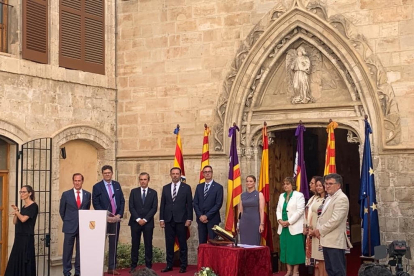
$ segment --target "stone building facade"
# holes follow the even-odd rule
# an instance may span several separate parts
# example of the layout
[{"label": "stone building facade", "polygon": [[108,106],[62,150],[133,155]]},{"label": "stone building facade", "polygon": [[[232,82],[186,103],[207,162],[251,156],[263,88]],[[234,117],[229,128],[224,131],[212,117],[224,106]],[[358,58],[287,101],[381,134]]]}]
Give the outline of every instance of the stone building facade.
[{"label": "stone building facade", "polygon": [[[412,103],[414,58],[413,7],[411,1],[371,1],[367,0],[319,1],[248,1],[240,0],[224,1],[180,0],[158,1],[130,1],[119,3],[117,52],[118,60],[118,176],[122,183],[136,183],[136,171],[147,171],[151,173],[151,185],[160,191],[162,185],[168,182],[168,170],[172,164],[175,142],[172,131],[178,122],[181,126],[187,181],[194,189],[198,179],[202,134],[204,122],[212,127],[210,148],[216,181],[226,184],[229,141],[226,130],[235,122],[240,128],[239,145],[243,175],[258,174],[260,163],[260,131],[263,121],[267,121],[271,133],[294,128],[301,119],[308,128],[325,128],[329,119],[337,120],[340,129],[348,130],[351,141],[359,142],[364,140],[363,117],[367,114],[374,132],[372,138],[382,242],[400,239],[414,242],[409,230],[411,224],[412,174],[409,169],[414,160],[412,132],[414,118],[410,107]],[[292,103],[293,93],[289,55],[301,46],[306,50],[311,66],[309,85],[314,101],[303,103]],[[193,224],[191,230],[190,249],[195,250],[197,246],[196,228]],[[164,240],[161,230],[156,226],[155,245],[163,247]],[[191,261],[196,262],[196,256],[191,254]],[[353,177],[359,179],[359,170]],[[355,195],[352,204],[357,205]],[[358,154],[362,157],[361,145]]]},{"label": "stone building facade", "polygon": [[[20,0],[9,0],[13,6],[11,20],[16,26],[10,40],[9,53],[0,53],[0,135],[10,142],[10,151],[35,138],[48,137],[53,140],[52,211],[57,209],[61,191],[71,186],[66,168],[81,170],[84,166],[72,159],[69,163],[59,158],[59,149],[63,146],[74,149],[88,146],[69,143],[87,143],[96,149],[97,162],[88,161],[87,190],[100,178],[99,169],[104,162],[114,165],[128,203],[129,190],[138,185],[137,173],[145,171],[151,175],[150,185],[160,193],[162,186],[170,181],[169,170],[173,165],[175,142],[174,128],[180,123],[187,181],[195,189],[199,173],[203,130],[205,122],[211,127],[210,146],[210,163],[214,169],[214,179],[227,186],[229,140],[226,131],[235,122],[240,128],[238,143],[242,175],[259,174],[261,153],[260,132],[263,121],[267,122],[269,130],[277,138],[280,133],[294,129],[300,120],[309,128],[321,134],[330,119],[339,123],[339,128],[348,133],[350,143],[364,140],[363,118],[367,114],[373,129],[372,145],[382,243],[403,238],[411,245],[414,239],[410,231],[414,217],[411,211],[414,192],[411,167],[414,163],[413,114],[411,107],[414,102],[414,13],[412,0],[322,0],[318,1],[296,0],[144,0],[106,1],[106,72],[102,75],[60,68],[58,58],[58,32],[59,10],[57,1],[50,1],[50,62],[44,65],[21,59],[21,39]],[[299,55],[307,57],[309,65],[306,91],[297,90],[294,65]],[[51,255],[54,260],[59,260],[61,240],[52,238],[59,236],[59,215],[53,211]],[[16,168],[9,167],[8,201],[14,202],[16,195]],[[190,253],[195,253],[198,245],[196,222],[192,223],[189,243]],[[156,222],[153,245],[164,248],[164,233]],[[130,234],[126,218],[121,226],[121,242],[128,243]],[[13,227],[10,219],[8,225],[9,251],[13,240]],[[276,177],[271,181],[276,195],[281,179]],[[189,253],[190,263],[196,263],[196,254]],[[11,154],[9,163],[13,165],[17,157]],[[300,93],[311,96],[304,101]],[[362,155],[362,143],[356,155]],[[358,172],[351,180],[359,178]],[[357,198],[351,200],[355,206]]]}]

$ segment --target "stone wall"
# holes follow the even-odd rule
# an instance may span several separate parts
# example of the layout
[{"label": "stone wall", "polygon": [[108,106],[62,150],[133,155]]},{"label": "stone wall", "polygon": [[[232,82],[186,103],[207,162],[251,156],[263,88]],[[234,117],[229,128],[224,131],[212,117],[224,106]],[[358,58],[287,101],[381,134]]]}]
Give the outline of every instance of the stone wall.
[{"label": "stone wall", "polygon": [[[8,138],[17,143],[20,148],[22,144],[37,138],[46,137],[53,138],[52,161],[52,212],[51,253],[52,259],[59,258],[58,245],[64,242],[57,237],[60,230],[57,224],[61,219],[57,211],[60,197],[59,148],[68,141],[80,139],[89,143],[97,149],[98,155],[97,166],[91,182],[95,183],[100,178],[99,174],[100,166],[105,163],[115,165],[116,108],[115,45],[115,6],[112,1],[107,1],[105,13],[106,35],[105,59],[106,75],[100,75],[74,70],[70,70],[59,67],[59,1],[49,1],[49,35],[49,64],[41,64],[22,59],[22,11],[21,0],[11,0],[7,2],[12,5],[9,9],[9,46],[8,53],[0,53],[0,135]],[[10,161],[11,166],[9,174],[9,203],[15,203],[16,179],[15,146],[12,146]],[[13,223],[9,223],[9,253],[12,245],[14,229]],[[66,184],[68,179],[63,180]]]},{"label": "stone wall", "polygon": [[[270,17],[274,11],[287,12],[294,1],[240,0],[225,1],[181,0],[131,0],[119,2],[118,11],[118,28],[119,38],[117,42],[118,72],[118,154],[119,178],[126,188],[137,185],[136,173],[146,170],[152,175],[151,185],[160,191],[162,184],[169,182],[168,171],[173,163],[175,136],[172,132],[176,125],[180,123],[187,177],[191,185],[197,181],[204,122],[211,126],[219,122],[217,109],[222,96],[231,91],[224,91],[223,83],[231,70],[239,48],[244,44],[248,35],[264,18]],[[377,177],[381,223],[382,242],[390,240],[395,233],[400,233],[413,243],[404,224],[411,217],[406,196],[398,195],[397,190],[411,190],[412,180],[395,161],[409,159],[413,153],[414,141],[411,130],[414,126],[414,115],[410,107],[414,104],[414,28],[413,1],[400,0],[386,1],[350,0],[332,1],[319,1],[326,9],[328,17],[343,16],[359,34],[363,35],[372,52],[377,55],[386,73],[378,77],[392,86],[400,118],[401,130],[401,142],[384,153],[379,130],[374,128],[373,149],[379,166]],[[213,167],[221,173],[215,179],[226,184],[228,145],[223,151],[215,153]],[[241,157],[242,174],[256,173],[261,161],[250,157]],[[156,223],[155,234],[155,245],[163,247],[163,234]],[[215,134],[214,129],[210,138],[210,152],[214,154],[213,143]],[[387,219],[399,220],[399,224],[385,225]],[[399,218],[390,212],[398,209]],[[224,126],[224,137],[226,137],[228,126]],[[192,226],[192,237],[197,230]],[[394,187],[396,179],[401,186]],[[191,246],[197,242],[191,238]],[[304,6],[311,2],[304,0]],[[403,149],[407,154],[401,156]],[[374,96],[374,101],[381,100]]]}]

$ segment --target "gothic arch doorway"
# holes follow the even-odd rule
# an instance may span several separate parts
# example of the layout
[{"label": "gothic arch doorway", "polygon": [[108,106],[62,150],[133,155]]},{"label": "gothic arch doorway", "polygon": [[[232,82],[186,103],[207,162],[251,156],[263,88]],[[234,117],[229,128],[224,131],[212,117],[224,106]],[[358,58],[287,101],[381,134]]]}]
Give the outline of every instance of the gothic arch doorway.
[{"label": "gothic arch doorway", "polygon": [[[358,198],[360,179],[360,163],[359,144],[353,137],[349,130],[342,128],[337,128],[335,131],[337,172],[343,176],[344,180],[344,185],[343,190],[347,195],[350,201],[350,210],[348,219],[351,231],[351,239],[354,244],[360,242],[361,238]],[[271,195],[270,202],[271,218],[274,247],[275,252],[280,252],[279,245],[279,237],[277,234],[277,222],[274,214],[278,203],[279,195],[284,192],[282,186],[284,178],[293,174],[294,162],[297,142],[294,128],[271,131],[269,134],[271,141],[269,148],[269,180]],[[307,127],[304,136],[305,161],[308,181],[314,176],[323,176],[327,138],[326,128],[322,127]]]}]

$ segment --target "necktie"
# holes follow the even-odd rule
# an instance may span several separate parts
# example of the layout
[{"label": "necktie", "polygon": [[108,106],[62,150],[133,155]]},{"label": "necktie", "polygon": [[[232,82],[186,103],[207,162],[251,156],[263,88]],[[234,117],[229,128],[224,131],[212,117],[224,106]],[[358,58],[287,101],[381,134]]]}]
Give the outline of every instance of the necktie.
[{"label": "necktie", "polygon": [[206,197],[209,189],[209,185],[211,184],[205,184],[204,197],[205,199]]},{"label": "necktie", "polygon": [[175,201],[176,197],[176,184],[174,184],[173,193],[172,197],[173,203]]},{"label": "necktie", "polygon": [[80,191],[76,191],[77,195],[77,199],[76,199],[78,210],[80,208],[81,204],[80,195]]},{"label": "necktie", "polygon": [[113,196],[113,193],[111,188],[111,184],[109,183],[107,184],[109,193],[110,201],[112,209],[112,213],[115,214],[116,212],[115,204]]},{"label": "necktie", "polygon": [[145,203],[146,194],[146,190],[144,188],[142,198],[143,203]]}]

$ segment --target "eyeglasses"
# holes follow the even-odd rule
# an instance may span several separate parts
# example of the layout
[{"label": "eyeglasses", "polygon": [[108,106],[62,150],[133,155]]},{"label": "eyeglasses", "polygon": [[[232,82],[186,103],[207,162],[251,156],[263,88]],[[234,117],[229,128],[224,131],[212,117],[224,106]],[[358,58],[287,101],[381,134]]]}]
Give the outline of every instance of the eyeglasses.
[{"label": "eyeglasses", "polygon": [[325,186],[331,186],[335,184],[339,184],[335,182],[336,183],[329,182],[325,182]]},{"label": "eyeglasses", "polygon": [[203,171],[204,174],[208,173],[212,173],[212,171]]},{"label": "eyeglasses", "polygon": [[29,193],[27,191],[19,191],[19,194]]}]

